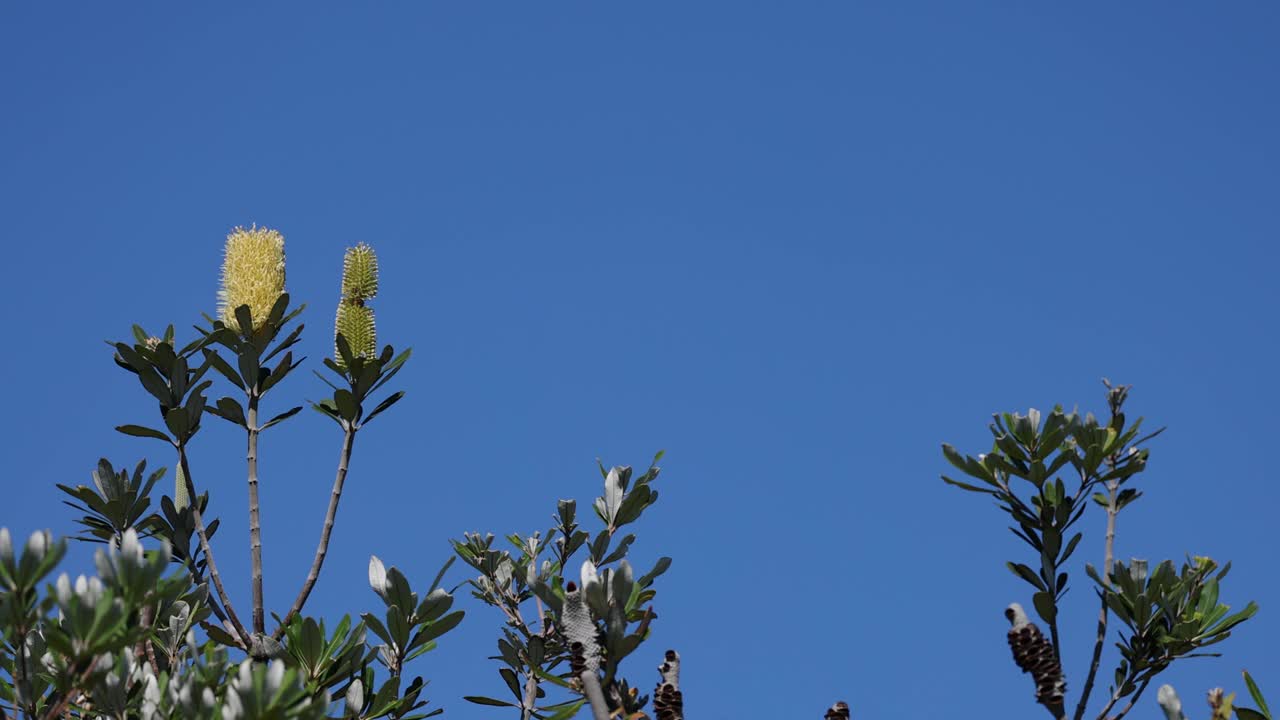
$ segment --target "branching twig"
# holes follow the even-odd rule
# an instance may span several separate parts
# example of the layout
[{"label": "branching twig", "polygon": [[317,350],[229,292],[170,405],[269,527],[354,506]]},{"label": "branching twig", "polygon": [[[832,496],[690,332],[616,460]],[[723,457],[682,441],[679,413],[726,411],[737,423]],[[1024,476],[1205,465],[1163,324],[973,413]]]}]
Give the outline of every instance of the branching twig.
[{"label": "branching twig", "polygon": [[329,542],[345,480],[357,430],[353,425],[346,425],[338,467],[325,518],[321,536],[310,571],[293,605],[280,625],[272,634],[276,641],[283,637],[286,628],[294,617],[301,611],[318,578],[326,556]]},{"label": "branching twig", "polygon": [[[1121,720],[1134,706],[1154,677],[1149,675],[1137,689],[1126,706],[1121,709],[1119,713],[1105,720]],[[1108,706],[1107,711],[1115,704],[1116,700],[1114,698]],[[1099,717],[1105,717],[1105,710],[1104,715]]]}]

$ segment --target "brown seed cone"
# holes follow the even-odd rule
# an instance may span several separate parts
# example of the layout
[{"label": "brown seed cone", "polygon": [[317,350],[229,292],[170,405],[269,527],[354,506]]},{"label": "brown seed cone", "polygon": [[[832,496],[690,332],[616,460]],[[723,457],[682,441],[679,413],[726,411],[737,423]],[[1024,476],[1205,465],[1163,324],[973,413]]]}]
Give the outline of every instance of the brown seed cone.
[{"label": "brown seed cone", "polygon": [[1022,671],[1031,675],[1036,687],[1036,698],[1038,702],[1053,710],[1064,706],[1066,685],[1065,679],[1061,666],[1056,657],[1051,643],[1037,626],[1028,622],[1011,628],[1008,632],[1008,640],[1015,662]]},{"label": "brown seed cone", "polygon": [[824,720],[850,720],[850,712],[848,704],[842,701],[838,701],[829,708],[824,716]]},{"label": "brown seed cone", "polygon": [[678,654],[673,650],[668,650],[665,654],[663,664],[657,668],[662,676],[654,692],[653,706],[657,720],[683,720],[683,698],[682,693],[679,689],[679,675],[680,659]]}]

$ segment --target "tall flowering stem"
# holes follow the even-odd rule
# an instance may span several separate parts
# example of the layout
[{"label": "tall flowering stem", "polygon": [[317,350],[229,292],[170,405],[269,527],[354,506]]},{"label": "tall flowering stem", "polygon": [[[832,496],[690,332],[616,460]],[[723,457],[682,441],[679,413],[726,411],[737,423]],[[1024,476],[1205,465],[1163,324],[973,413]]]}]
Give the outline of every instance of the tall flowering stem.
[{"label": "tall flowering stem", "polygon": [[211,336],[235,355],[237,362],[234,368],[211,351],[212,364],[245,394],[245,406],[231,398],[221,398],[212,412],[242,427],[246,433],[246,455],[253,606],[252,622],[254,634],[265,634],[265,618],[258,464],[259,437],[262,431],[296,413],[300,408],[294,408],[264,423],[260,421],[261,401],[266,392],[299,364],[293,361],[292,353],[286,353],[274,368],[265,363],[297,342],[302,326],[298,325],[284,340],[271,347],[284,326],[300,312],[301,308],[286,314],[289,299],[285,291],[285,265],[284,238],[277,230],[254,227],[247,229],[239,226],[227,236],[218,311],[219,316]]}]

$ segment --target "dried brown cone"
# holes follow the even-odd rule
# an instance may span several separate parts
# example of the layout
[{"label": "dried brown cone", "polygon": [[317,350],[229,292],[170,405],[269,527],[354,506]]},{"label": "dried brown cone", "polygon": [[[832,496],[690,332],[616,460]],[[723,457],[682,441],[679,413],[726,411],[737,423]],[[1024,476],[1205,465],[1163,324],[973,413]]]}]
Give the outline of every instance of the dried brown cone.
[{"label": "dried brown cone", "polygon": [[658,667],[661,677],[654,694],[653,706],[657,720],[683,720],[683,697],[679,687],[679,679],[680,659],[678,653],[672,649],[665,652],[663,664]]},{"label": "dried brown cone", "polygon": [[1037,626],[1030,622],[1021,606],[1015,602],[1007,608],[1005,613],[1012,626],[1008,633],[1008,640],[1015,662],[1022,671],[1031,675],[1036,687],[1036,700],[1058,716],[1062,716],[1064,709],[1066,684],[1065,677],[1052,645]]},{"label": "dried brown cone", "polygon": [[824,720],[850,720],[850,712],[848,704],[843,701],[838,701],[829,708],[824,716]]},{"label": "dried brown cone", "polygon": [[586,660],[584,654],[584,645],[580,642],[572,642],[570,646],[570,666],[571,670],[576,677],[586,670]]}]

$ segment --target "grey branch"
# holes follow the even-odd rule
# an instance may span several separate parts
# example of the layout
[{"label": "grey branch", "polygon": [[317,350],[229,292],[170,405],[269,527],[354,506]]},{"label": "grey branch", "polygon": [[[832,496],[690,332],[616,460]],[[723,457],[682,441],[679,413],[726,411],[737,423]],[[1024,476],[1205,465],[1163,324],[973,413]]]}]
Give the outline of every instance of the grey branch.
[{"label": "grey branch", "polygon": [[248,480],[249,510],[249,524],[252,577],[252,598],[253,602],[252,621],[254,632],[260,634],[265,633],[265,621],[263,591],[263,574],[260,511],[258,485],[257,452],[259,429],[257,425],[258,411],[256,395],[250,394],[247,413],[247,452],[246,456]]},{"label": "grey branch", "polygon": [[337,471],[329,502],[319,543],[308,575],[292,607],[272,636],[276,640],[280,640],[285,633],[285,629],[296,615],[300,613],[317,581],[326,556],[329,542],[344,484],[353,447],[356,428],[348,425],[345,430]]}]

